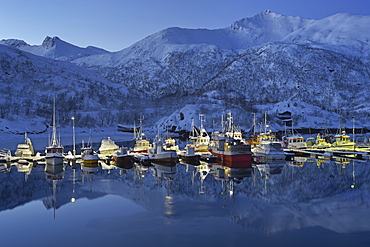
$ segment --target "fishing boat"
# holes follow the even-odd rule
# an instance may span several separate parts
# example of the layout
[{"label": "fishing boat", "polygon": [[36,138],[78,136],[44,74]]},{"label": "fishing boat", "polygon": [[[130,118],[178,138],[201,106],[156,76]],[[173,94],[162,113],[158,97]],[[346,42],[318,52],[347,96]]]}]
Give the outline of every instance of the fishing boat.
[{"label": "fishing boat", "polygon": [[272,131],[267,123],[266,113],[265,116],[264,131],[254,136],[256,136],[255,142],[253,145],[252,150],[253,154],[258,155],[262,155],[265,159],[272,160],[280,160],[285,159],[285,153],[281,142],[277,139],[275,134]]},{"label": "fishing boat", "polygon": [[164,150],[173,150],[177,152],[175,153],[180,153],[180,151],[179,147],[176,143],[176,140],[173,138],[168,136],[165,140],[163,146]]},{"label": "fishing boat", "polygon": [[305,141],[303,136],[296,131],[293,127],[293,123],[292,126],[290,130],[285,129],[285,134],[282,139],[283,140],[284,148],[291,149],[306,149],[307,147],[307,145]]},{"label": "fishing boat", "polygon": [[63,150],[64,152],[64,147],[60,145],[60,141],[57,137],[56,120],[55,99],[54,97],[53,112],[53,126],[52,137],[50,143],[48,147],[47,146],[45,151],[46,155],[45,157],[46,161],[46,164],[51,165],[62,165],[63,163],[64,157]]},{"label": "fishing boat", "polygon": [[91,147],[85,147],[81,148],[81,155],[82,165],[90,167],[97,167],[99,164],[99,158],[98,154],[95,153],[93,148]]},{"label": "fishing boat", "polygon": [[350,140],[350,136],[346,134],[346,131],[342,130],[344,131],[342,131],[334,136],[334,141],[331,146],[331,149],[350,150],[354,150],[356,143]]},{"label": "fishing boat", "polygon": [[327,142],[327,139],[325,134],[323,133],[318,133],[316,137],[316,138],[311,137],[306,140],[307,147],[310,149],[324,149],[329,148],[333,145],[331,143]]},{"label": "fishing boat", "polygon": [[243,162],[251,162],[252,158],[251,146],[244,141],[241,136],[241,131],[237,130],[233,124],[233,119],[230,113],[225,121],[223,116],[222,120],[222,124],[223,128],[222,132],[214,132],[212,135],[212,140],[209,146],[209,150],[211,154],[217,157],[223,162],[240,163],[238,164],[243,165]]},{"label": "fishing boat", "polygon": [[180,156],[181,159],[183,163],[185,163],[193,165],[199,165],[201,156],[200,154],[195,153],[195,150],[194,145],[188,144],[185,148],[185,152],[181,153]]},{"label": "fishing boat", "polygon": [[149,153],[148,153],[151,160],[155,163],[177,163],[179,158],[179,157],[176,151],[174,150],[165,150],[163,146],[164,146],[161,140],[160,134],[158,133],[156,140],[153,144],[151,149],[149,149]]},{"label": "fishing boat", "polygon": [[115,143],[109,136],[107,139],[103,139],[101,142],[101,144],[98,150],[101,155],[106,156],[112,156],[115,152],[119,151],[119,146],[115,144]]},{"label": "fishing boat", "polygon": [[138,131],[134,125],[134,146],[131,148],[130,153],[141,153],[148,154],[150,148],[151,150],[152,146],[149,141],[145,134],[143,133],[142,128],[142,123],[143,117],[139,119],[140,121],[140,126]]},{"label": "fishing boat", "polygon": [[134,155],[129,154],[128,151],[127,147],[121,147],[120,151],[115,153],[113,157],[114,165],[120,168],[129,169],[133,168],[135,160],[136,159]]},{"label": "fishing boat", "polygon": [[200,125],[199,129],[194,126],[194,119],[192,119],[192,128],[189,137],[190,142],[193,144],[195,153],[205,153],[203,152],[209,153],[208,148],[210,140],[210,138],[208,134],[203,125],[203,123],[205,120],[205,115],[203,114],[199,114]]},{"label": "fishing boat", "polygon": [[98,167],[99,163],[99,158],[98,154],[94,151],[94,149],[92,145],[92,135],[90,130],[90,134],[87,146],[85,148],[84,143],[82,143],[81,154],[82,165],[89,167]]},{"label": "fishing boat", "polygon": [[15,152],[15,156],[18,157],[30,157],[34,155],[34,149],[31,141],[30,138],[27,137],[27,131],[25,134],[25,139],[24,143],[18,144]]}]

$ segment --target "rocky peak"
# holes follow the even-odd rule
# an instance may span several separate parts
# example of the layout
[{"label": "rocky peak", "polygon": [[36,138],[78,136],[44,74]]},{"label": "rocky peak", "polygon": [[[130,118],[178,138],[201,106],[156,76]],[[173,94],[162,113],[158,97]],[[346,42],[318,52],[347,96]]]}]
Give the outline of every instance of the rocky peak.
[{"label": "rocky peak", "polygon": [[55,47],[55,42],[58,40],[60,40],[60,38],[56,36],[55,36],[52,38],[48,36],[44,39],[44,40],[42,44],[42,47],[46,48],[44,49],[49,49],[53,47],[54,45]]}]

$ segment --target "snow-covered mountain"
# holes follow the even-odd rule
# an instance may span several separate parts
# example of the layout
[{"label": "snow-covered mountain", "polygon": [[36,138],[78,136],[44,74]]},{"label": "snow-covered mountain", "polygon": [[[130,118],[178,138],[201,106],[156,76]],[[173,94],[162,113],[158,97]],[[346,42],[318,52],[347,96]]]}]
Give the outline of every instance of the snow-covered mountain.
[{"label": "snow-covered mountain", "polygon": [[37,55],[58,60],[63,60],[68,61],[76,59],[81,57],[93,55],[109,53],[109,52],[103,49],[91,46],[84,48],[79,47],[66,42],[62,40],[58,37],[52,37],[47,36],[41,45],[30,45],[23,41],[15,39],[1,40],[0,43],[1,44],[12,46],[24,51]]},{"label": "snow-covered mountain", "polygon": [[[127,91],[126,87],[112,83],[98,74],[70,63],[62,61],[57,61],[31,54],[9,46],[0,45],[0,86],[2,89],[2,96],[0,100],[0,127],[1,131],[8,131],[12,132],[15,125],[11,122],[24,122],[24,125],[32,128],[30,123],[34,120],[44,122],[44,126],[50,124],[52,113],[52,106],[53,98],[56,97],[58,117],[58,123],[62,125],[70,121],[71,116],[78,114],[78,122],[81,126],[96,125],[96,121],[108,122],[115,118],[115,112],[108,112],[107,109],[119,109],[121,103],[121,99],[127,95]],[[35,132],[44,130],[37,125],[36,129],[23,129],[25,131]],[[2,124],[4,121],[6,125]]]},{"label": "snow-covered mountain", "polygon": [[[46,38],[42,46],[30,46],[21,41],[3,40],[4,43],[34,54],[60,60],[66,60],[99,74],[114,85],[127,87],[130,93],[118,109],[117,104],[112,104],[108,111],[120,110],[126,117],[127,123],[140,114],[146,114],[146,124],[175,122],[184,107],[194,105],[202,106],[199,111],[210,116],[209,129],[213,121],[218,120],[223,110],[232,110],[242,126],[247,127],[252,123],[251,113],[268,113],[271,123],[282,129],[282,122],[277,118],[278,114],[286,111],[291,112],[296,126],[317,128],[338,127],[339,123],[352,126],[353,116],[358,127],[368,127],[369,93],[367,89],[370,79],[369,65],[370,48],[369,44],[370,34],[367,30],[370,23],[370,16],[346,14],[338,14],[319,20],[308,19],[277,14],[270,11],[265,11],[254,16],[237,21],[227,27],[213,30],[201,29],[168,28],[153,34],[127,48],[117,52],[106,52],[98,49],[78,48],[57,38]],[[181,128],[191,125],[191,119],[185,118]],[[95,54],[87,55],[87,50],[93,50]]]}]

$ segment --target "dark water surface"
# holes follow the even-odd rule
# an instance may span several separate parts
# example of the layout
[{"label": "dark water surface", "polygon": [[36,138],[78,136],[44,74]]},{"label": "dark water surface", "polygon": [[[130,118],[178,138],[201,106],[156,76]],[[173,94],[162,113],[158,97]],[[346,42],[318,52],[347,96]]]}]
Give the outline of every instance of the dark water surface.
[{"label": "dark water surface", "polygon": [[62,169],[51,169],[44,164],[23,167],[17,164],[1,164],[0,185],[1,198],[0,205],[0,220],[1,246],[218,246],[370,246],[370,163],[362,161],[338,160],[333,161],[298,158],[293,162],[280,161],[268,164],[260,164],[248,169],[235,169],[218,164],[202,163],[199,167],[180,163],[174,167],[134,165],[133,169],[124,169],[105,164],[94,170],[88,170],[78,164],[74,170],[66,164]]}]

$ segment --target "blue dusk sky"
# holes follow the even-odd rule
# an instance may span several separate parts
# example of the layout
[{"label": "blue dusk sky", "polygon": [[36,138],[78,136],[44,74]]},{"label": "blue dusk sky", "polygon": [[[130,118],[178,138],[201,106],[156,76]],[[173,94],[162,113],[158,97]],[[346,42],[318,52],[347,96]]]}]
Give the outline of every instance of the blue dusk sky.
[{"label": "blue dusk sky", "polygon": [[32,45],[40,45],[46,36],[57,36],[65,41],[81,47],[85,47],[91,45],[111,51],[121,50],[154,33],[169,27],[196,28],[203,28],[212,29],[223,28],[240,19],[250,17],[268,9],[276,13],[288,16],[298,16],[306,18],[321,19],[339,13],[349,13],[365,15],[370,15],[370,0],[252,0],[131,0],[38,0],[34,1],[28,0],[0,0],[0,18],[1,32],[0,39],[8,39],[13,38],[23,40]]}]

